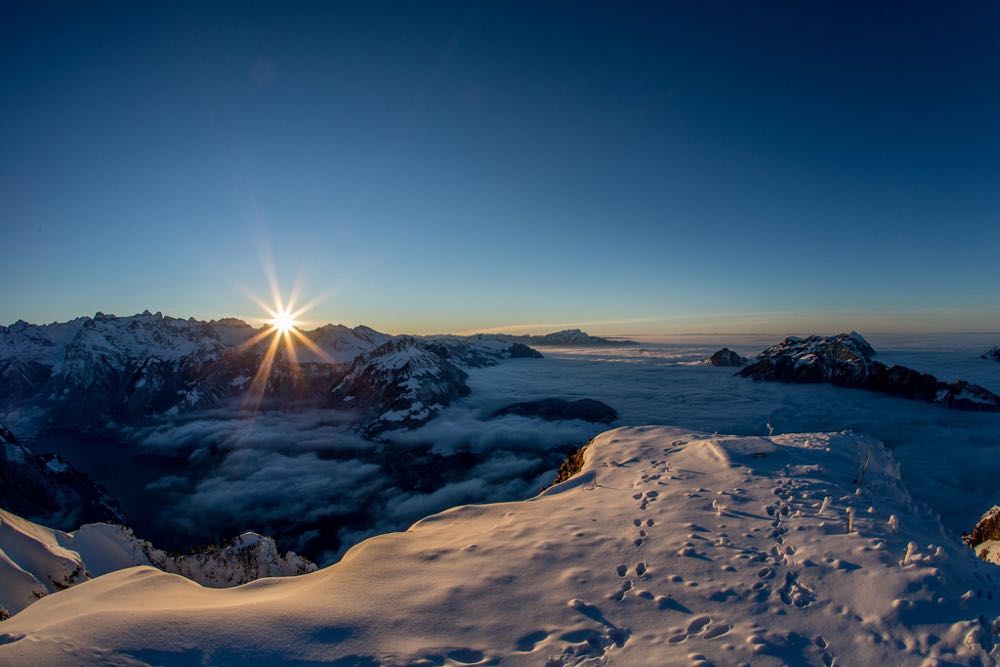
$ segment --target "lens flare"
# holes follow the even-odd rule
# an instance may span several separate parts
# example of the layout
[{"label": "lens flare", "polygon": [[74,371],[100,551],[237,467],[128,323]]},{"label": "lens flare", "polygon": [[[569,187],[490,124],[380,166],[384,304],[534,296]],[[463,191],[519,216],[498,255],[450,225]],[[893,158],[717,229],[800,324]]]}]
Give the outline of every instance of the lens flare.
[{"label": "lens flare", "polygon": [[252,380],[246,398],[246,407],[253,413],[257,412],[266,391],[280,353],[283,348],[285,364],[280,368],[288,373],[294,382],[302,377],[299,356],[299,346],[305,348],[323,363],[334,364],[333,359],[309,337],[308,333],[301,331],[303,324],[300,318],[321,302],[322,298],[315,299],[296,309],[295,304],[300,291],[298,282],[294,287],[287,302],[282,296],[273,271],[268,269],[267,277],[274,304],[270,306],[251,292],[246,293],[267,315],[259,320],[265,324],[264,328],[240,346],[239,351],[246,351],[266,343],[266,348]]},{"label": "lens flare", "polygon": [[296,328],[297,324],[296,320],[293,314],[286,311],[278,310],[276,314],[272,319],[270,323],[280,334],[285,334]]}]

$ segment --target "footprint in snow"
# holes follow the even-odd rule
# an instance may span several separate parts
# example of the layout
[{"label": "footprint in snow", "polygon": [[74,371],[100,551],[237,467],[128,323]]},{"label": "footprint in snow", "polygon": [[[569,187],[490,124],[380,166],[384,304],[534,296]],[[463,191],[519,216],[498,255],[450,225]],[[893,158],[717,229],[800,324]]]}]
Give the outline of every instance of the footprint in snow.
[{"label": "footprint in snow", "polygon": [[548,638],[549,634],[543,630],[539,630],[525,635],[518,640],[515,647],[518,652],[532,652],[538,644]]}]

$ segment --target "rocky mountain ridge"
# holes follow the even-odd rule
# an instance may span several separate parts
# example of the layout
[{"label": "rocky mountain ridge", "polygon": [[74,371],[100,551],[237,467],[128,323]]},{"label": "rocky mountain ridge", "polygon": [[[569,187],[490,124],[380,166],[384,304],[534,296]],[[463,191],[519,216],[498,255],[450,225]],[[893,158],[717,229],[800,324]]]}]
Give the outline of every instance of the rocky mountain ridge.
[{"label": "rocky mountain ridge", "polygon": [[737,374],[743,377],[758,380],[794,383],[827,383],[842,387],[866,389],[898,397],[929,402],[958,410],[1000,412],[1000,397],[984,388],[961,380],[948,383],[940,381],[931,375],[899,365],[889,366],[873,359],[876,353],[870,344],[856,331],[828,337],[812,336],[806,338],[790,337],[762,352]]},{"label": "rocky mountain ridge", "polygon": [[[46,410],[52,420],[64,425],[99,427],[107,422],[128,423],[217,406],[246,395],[273,339],[265,326],[259,329],[235,318],[207,321],[174,318],[147,312],[124,318],[100,313],[63,323],[33,325],[20,321],[8,327],[0,327],[0,405],[28,405]],[[418,392],[430,401],[422,404],[435,406],[434,397],[447,401],[463,392],[464,378],[450,368],[492,365],[505,358],[541,356],[526,345],[486,335],[424,337],[392,336],[364,326],[327,325],[299,333],[311,341],[312,345],[299,345],[292,360],[281,343],[262,391],[263,399],[291,399],[356,408],[369,417],[392,411],[375,430],[395,423],[410,427],[434,416],[434,410],[396,404],[408,394],[387,389],[377,405],[347,405],[351,391],[370,395],[355,385],[361,372],[353,362],[391,343],[400,349],[419,350],[429,365],[437,366],[446,385],[430,386]],[[411,384],[432,377],[428,372],[413,373]],[[388,356],[384,349],[362,363]]]},{"label": "rocky mountain ridge", "polygon": [[592,347],[615,346],[625,346],[640,345],[637,341],[622,339],[611,339],[591,335],[579,329],[567,329],[547,334],[537,335],[528,335],[496,334],[497,338],[504,340],[523,343],[527,345],[536,346]]}]

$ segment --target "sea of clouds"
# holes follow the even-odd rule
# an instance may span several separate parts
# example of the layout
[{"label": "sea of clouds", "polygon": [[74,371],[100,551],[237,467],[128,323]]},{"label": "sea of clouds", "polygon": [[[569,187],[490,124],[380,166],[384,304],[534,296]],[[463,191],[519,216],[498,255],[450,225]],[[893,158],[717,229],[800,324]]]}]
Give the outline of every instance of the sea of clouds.
[{"label": "sea of clouds", "polygon": [[[543,350],[545,359],[518,359],[470,372],[471,395],[455,402],[424,428],[389,434],[389,444],[367,441],[350,430],[350,415],[313,408],[267,410],[251,418],[233,409],[214,410],[123,433],[136,451],[179,465],[136,468],[146,494],[130,501],[145,503],[137,532],[172,546],[191,546],[252,529],[277,536],[283,548],[294,548],[327,564],[370,535],[404,529],[423,516],[460,504],[529,498],[551,480],[565,452],[610,427],[578,421],[551,422],[516,416],[490,418],[494,410],[514,402],[551,397],[599,399],[617,409],[620,418],[610,426],[667,424],[709,432],[747,434],[855,430],[880,438],[893,450],[912,496],[929,504],[956,533],[969,528],[981,513],[1000,500],[1000,415],[957,411],[857,390],[831,387],[758,383],[733,376],[735,369],[710,367],[699,362],[724,344],[748,356],[757,353],[774,339],[713,336],[624,348]],[[1000,393],[1000,364],[978,358],[989,341],[966,337],[909,339],[870,337],[882,360],[931,372],[946,380],[963,378]]]}]

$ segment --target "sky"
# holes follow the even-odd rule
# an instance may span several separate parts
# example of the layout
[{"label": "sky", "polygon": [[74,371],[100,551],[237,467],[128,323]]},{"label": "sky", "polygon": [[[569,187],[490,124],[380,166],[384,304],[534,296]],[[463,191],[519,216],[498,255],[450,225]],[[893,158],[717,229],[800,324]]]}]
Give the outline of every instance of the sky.
[{"label": "sky", "polygon": [[496,3],[486,2],[60,3],[8,1],[0,9],[0,277],[0,322],[46,322],[102,312],[126,315],[147,309],[185,317],[260,316],[248,293],[267,295],[266,264],[272,264],[284,293],[299,281],[304,299],[325,298],[304,320],[369,325],[391,332],[543,331],[578,325],[595,333],[903,331],[1000,331],[1000,42],[996,36],[1000,7],[994,3]]}]

